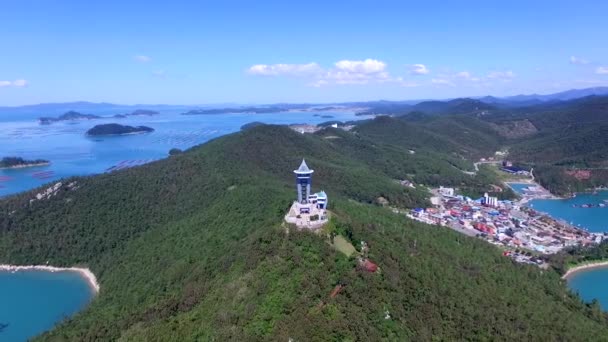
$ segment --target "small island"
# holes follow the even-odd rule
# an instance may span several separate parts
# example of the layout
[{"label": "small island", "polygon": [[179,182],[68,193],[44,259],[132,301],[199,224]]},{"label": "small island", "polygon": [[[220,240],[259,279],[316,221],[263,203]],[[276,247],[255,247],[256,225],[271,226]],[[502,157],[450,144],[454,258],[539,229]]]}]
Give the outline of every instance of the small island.
[{"label": "small island", "polygon": [[47,160],[40,159],[32,160],[27,160],[20,157],[5,157],[0,160],[0,169],[17,168],[21,168],[39,166],[49,165],[51,163]]},{"label": "small island", "polygon": [[147,133],[155,131],[153,128],[145,126],[132,126],[122,125],[114,123],[106,124],[97,125],[92,128],[88,130],[86,134],[90,136],[120,135]]},{"label": "small island", "polygon": [[40,124],[47,125],[57,122],[64,121],[86,120],[90,120],[102,118],[100,116],[89,114],[85,114],[74,111],[69,111],[64,114],[58,117],[43,117],[39,118]]}]

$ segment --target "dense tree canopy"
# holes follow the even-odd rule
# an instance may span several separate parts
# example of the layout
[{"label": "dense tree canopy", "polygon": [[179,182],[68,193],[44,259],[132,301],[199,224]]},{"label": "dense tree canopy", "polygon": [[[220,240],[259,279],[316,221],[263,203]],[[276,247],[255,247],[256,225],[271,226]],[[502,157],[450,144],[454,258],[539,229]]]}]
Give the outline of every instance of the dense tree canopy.
[{"label": "dense tree canopy", "polygon": [[[102,290],[88,308],[44,335],[38,340],[61,341],[123,340],[128,341],[248,340],[343,341],[372,340],[598,340],[608,335],[607,320],[566,289],[557,272],[515,264],[492,245],[442,228],[414,222],[376,204],[381,196],[392,206],[404,208],[426,204],[426,191],[401,186],[396,180],[407,178],[427,184],[448,183],[483,191],[491,175],[470,176],[461,171],[471,164],[450,151],[426,149],[419,145],[413,155],[408,140],[369,133],[364,126],[351,133],[330,129],[306,136],[282,127],[264,125],[226,136],[158,162],[110,174],[65,180],[59,192],[52,199],[29,202],[39,189],[0,200],[0,262],[16,264],[47,263],[59,266],[87,265],[98,276]],[[333,218],[322,235],[285,228],[283,217],[294,196],[292,171],[303,157],[314,171],[313,188],[328,192]],[[356,256],[350,258],[333,249],[325,233],[341,233],[357,248],[363,240],[370,246],[369,258],[381,268],[374,274],[360,270]],[[329,295],[338,283],[346,285],[334,299]],[[386,130],[392,129],[393,122],[386,122]],[[368,131],[379,132],[378,126]]]}]

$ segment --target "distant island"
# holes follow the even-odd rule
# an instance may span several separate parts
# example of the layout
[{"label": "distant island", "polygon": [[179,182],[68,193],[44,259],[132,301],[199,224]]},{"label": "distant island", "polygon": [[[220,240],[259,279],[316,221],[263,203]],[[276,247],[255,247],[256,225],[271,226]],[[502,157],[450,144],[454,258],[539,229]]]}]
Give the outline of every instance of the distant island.
[{"label": "distant island", "polygon": [[312,115],[316,117],[327,118],[334,118],[334,116],[332,115],[327,115],[317,114]]},{"label": "distant island", "polygon": [[48,160],[39,159],[33,160],[27,160],[20,157],[5,157],[0,160],[0,169],[13,168],[23,168],[28,167],[41,166],[51,164]]},{"label": "distant island", "polygon": [[271,106],[273,107],[253,107],[231,108],[226,108],[204,109],[199,109],[191,110],[185,113],[182,113],[182,115],[213,115],[217,114],[238,113],[253,113],[257,114],[262,113],[273,113],[284,112],[289,110],[289,108],[279,107]]},{"label": "distant island", "polygon": [[153,132],[155,130],[153,128],[145,126],[132,126],[122,125],[114,123],[106,124],[97,125],[87,131],[86,135],[92,136],[115,135],[122,135]]},{"label": "distant island", "polygon": [[142,109],[138,109],[130,113],[124,114],[118,114],[114,115],[114,118],[125,118],[131,116],[151,116],[160,114],[158,111]]},{"label": "distant island", "polygon": [[[64,121],[89,120],[100,119],[105,117],[91,114],[85,114],[75,111],[69,111],[64,114],[58,117],[41,117],[38,119],[40,124],[47,125],[57,122]],[[161,114],[157,111],[144,109],[137,109],[130,113],[122,114],[117,114],[112,117],[115,118],[125,118],[131,116],[151,116]]]},{"label": "distant island", "polygon": [[56,118],[52,117],[40,117],[39,120],[40,124],[48,125],[57,122],[64,121],[87,120],[98,119],[102,117],[90,114],[85,114],[74,111],[69,111],[64,114]]}]

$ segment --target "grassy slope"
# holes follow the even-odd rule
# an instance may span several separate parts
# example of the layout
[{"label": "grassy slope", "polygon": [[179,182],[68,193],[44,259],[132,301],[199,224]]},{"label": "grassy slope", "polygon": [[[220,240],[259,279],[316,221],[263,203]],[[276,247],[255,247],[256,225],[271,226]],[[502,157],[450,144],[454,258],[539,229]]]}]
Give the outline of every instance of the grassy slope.
[{"label": "grassy slope", "polygon": [[[78,179],[79,190],[63,192],[53,199],[24,207],[31,193],[0,201],[0,262],[29,264],[47,262],[57,265],[87,264],[98,275],[103,290],[89,308],[41,338],[48,340],[242,340],[350,340],[464,339],[598,339],[608,333],[605,321],[568,293],[556,273],[513,264],[490,245],[455,233],[415,223],[369,203],[382,194],[400,205],[415,205],[422,200],[417,192],[409,192],[398,186],[383,171],[340,151],[333,139],[301,135],[279,127],[261,127],[218,139],[170,159],[114,174]],[[293,195],[291,171],[303,155],[315,170],[315,189],[324,188],[329,192],[337,230],[351,234],[355,243],[364,239],[371,247],[370,257],[383,269],[379,275],[356,272],[355,261],[332,249],[320,236],[295,232],[286,235],[281,227],[282,217]],[[337,282],[349,284],[342,293],[332,300],[327,297]],[[386,309],[393,319],[383,320]],[[317,306],[322,300],[328,302],[322,309]]]}]

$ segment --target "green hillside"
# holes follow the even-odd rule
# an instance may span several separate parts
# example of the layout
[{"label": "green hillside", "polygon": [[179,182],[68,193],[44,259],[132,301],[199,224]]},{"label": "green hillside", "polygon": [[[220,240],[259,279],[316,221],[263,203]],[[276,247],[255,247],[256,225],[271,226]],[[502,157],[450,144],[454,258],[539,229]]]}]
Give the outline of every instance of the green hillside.
[{"label": "green hillside", "polygon": [[378,114],[398,116],[408,116],[414,113],[421,112],[431,116],[454,115],[486,115],[499,109],[496,106],[479,100],[467,98],[460,98],[446,101],[433,100],[429,101],[423,101],[413,105],[407,103],[384,101],[368,103],[362,103],[369,108],[359,113],[363,115]]},{"label": "green hillside", "polygon": [[[568,194],[575,191],[582,191],[589,188],[608,184],[608,110],[608,96],[592,96],[571,101],[544,104],[517,110],[512,113],[515,117],[504,117],[498,116],[492,119],[503,127],[522,118],[536,128],[538,132],[521,139],[511,140],[510,159],[519,164],[524,164],[535,168],[538,182],[556,194]],[[588,170],[591,174],[587,179],[578,179],[568,174],[578,169]]]},{"label": "green hillside", "polygon": [[[338,341],[379,340],[598,340],[608,334],[607,318],[569,293],[557,273],[515,264],[492,245],[445,229],[418,224],[373,203],[381,196],[399,208],[425,203],[423,192],[407,190],[396,183],[385,158],[411,157],[400,146],[381,140],[370,146],[364,135],[327,130],[315,135],[301,135],[279,126],[258,126],[208,143],[161,161],[119,172],[91,177],[70,179],[54,198],[28,203],[36,190],[0,201],[0,262],[16,264],[47,263],[59,266],[86,265],[98,276],[102,291],[87,309],[38,339],[53,341],[88,341],[111,340],[131,341],[250,340]],[[294,195],[292,171],[303,156],[315,171],[313,188],[327,190],[334,215],[328,229],[343,234],[357,247],[362,239],[370,245],[370,257],[382,270],[374,275],[357,269],[357,261],[332,249],[325,236],[291,230],[287,234],[281,220]],[[328,295],[339,282],[347,285],[334,299]],[[395,165],[407,165],[407,159],[396,159]]]}]

